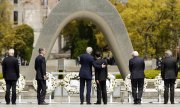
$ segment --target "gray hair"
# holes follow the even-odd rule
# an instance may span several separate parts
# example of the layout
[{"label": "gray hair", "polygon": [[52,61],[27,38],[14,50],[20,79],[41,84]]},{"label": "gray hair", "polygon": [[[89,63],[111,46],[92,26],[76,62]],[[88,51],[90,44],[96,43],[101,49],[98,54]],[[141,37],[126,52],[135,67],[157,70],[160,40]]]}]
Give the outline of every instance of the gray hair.
[{"label": "gray hair", "polygon": [[166,52],[165,50],[165,55],[168,56],[172,56],[172,54],[171,50],[167,50]]},{"label": "gray hair", "polygon": [[93,50],[92,47],[87,47],[86,50],[87,53],[91,54]]},{"label": "gray hair", "polygon": [[9,49],[8,53],[9,53],[10,56],[14,56],[14,49]]},{"label": "gray hair", "polygon": [[139,56],[139,53],[137,51],[133,51],[132,54],[132,56]]}]

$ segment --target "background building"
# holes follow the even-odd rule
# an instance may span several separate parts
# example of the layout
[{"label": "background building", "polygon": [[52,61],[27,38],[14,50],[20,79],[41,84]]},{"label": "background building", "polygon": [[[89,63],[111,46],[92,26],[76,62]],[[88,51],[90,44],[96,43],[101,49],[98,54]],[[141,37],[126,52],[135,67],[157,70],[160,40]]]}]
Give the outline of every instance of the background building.
[{"label": "background building", "polygon": [[[60,0],[9,0],[12,4],[13,8],[12,13],[12,21],[14,25],[14,26],[23,24],[27,24],[33,28],[34,30],[34,45],[33,45],[34,47],[36,43],[39,36],[44,23],[49,14],[53,8]],[[52,53],[58,53],[59,51],[59,47],[64,45],[62,45],[60,44],[60,40],[58,38],[56,42],[54,45],[53,50],[52,48]]]}]

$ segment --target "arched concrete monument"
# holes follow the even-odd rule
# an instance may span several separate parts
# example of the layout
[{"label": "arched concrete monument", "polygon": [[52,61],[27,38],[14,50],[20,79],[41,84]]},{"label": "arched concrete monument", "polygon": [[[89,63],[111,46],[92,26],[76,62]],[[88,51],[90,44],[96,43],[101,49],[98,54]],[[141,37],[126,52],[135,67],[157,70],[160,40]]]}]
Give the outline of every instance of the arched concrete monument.
[{"label": "arched concrete monument", "polygon": [[38,49],[41,47],[46,48],[47,51],[46,58],[47,59],[56,40],[59,35],[60,31],[71,21],[77,19],[89,19],[99,27],[101,31],[104,35],[110,47],[111,48],[116,61],[119,69],[124,79],[129,72],[128,65],[128,60],[130,59],[133,48],[130,40],[125,26],[118,12],[112,4],[107,0],[60,0],[60,1],[57,5],[51,12],[48,17],[46,22],[40,34],[40,36],[34,49],[33,52],[29,67],[28,68],[26,73],[29,75],[25,78],[30,79],[34,78],[35,73],[34,66],[34,62],[35,58],[38,54]]}]

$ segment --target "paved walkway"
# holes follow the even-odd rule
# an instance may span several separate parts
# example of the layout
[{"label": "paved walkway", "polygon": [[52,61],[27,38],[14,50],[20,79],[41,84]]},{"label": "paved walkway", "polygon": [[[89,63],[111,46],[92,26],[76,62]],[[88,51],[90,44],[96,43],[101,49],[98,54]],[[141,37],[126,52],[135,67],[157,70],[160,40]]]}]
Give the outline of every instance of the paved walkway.
[{"label": "paved walkway", "polygon": [[60,103],[56,104],[42,105],[38,105],[34,103],[32,104],[21,104],[11,105],[7,105],[3,103],[1,103],[0,106],[2,108],[91,108],[95,107],[96,108],[179,108],[180,106],[180,104],[166,104],[168,105],[160,104],[143,104],[139,105],[129,104],[122,104],[120,103],[116,104],[98,105],[93,105],[95,104],[89,105],[85,105],[87,104],[82,105],[75,103],[77,104],[58,104]]}]

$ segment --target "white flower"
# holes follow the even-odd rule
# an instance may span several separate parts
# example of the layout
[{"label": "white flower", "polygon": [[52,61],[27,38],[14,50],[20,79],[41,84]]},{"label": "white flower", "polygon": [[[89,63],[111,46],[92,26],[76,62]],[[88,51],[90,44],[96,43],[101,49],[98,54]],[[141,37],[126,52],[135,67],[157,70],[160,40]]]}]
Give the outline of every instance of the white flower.
[{"label": "white flower", "polygon": [[[79,83],[77,83],[77,80],[79,82],[79,74],[77,73],[69,73],[71,74],[67,74],[64,78],[63,80],[64,88],[69,94],[79,94]],[[72,84],[73,82],[70,81],[75,80],[74,83],[75,84]]]},{"label": "white flower", "polygon": [[[131,83],[130,74],[128,74],[125,79],[124,84],[125,87],[127,91],[132,91],[132,87]],[[143,90],[144,92],[147,86],[147,81],[148,80],[144,79],[144,86]]]},{"label": "white flower", "polygon": [[[17,82],[16,87],[16,93],[21,93],[19,92],[23,91],[23,89],[24,89],[26,84],[25,79],[25,77],[20,74],[20,76]],[[1,86],[4,91],[6,91],[6,83],[4,79],[3,80],[2,85]]]},{"label": "white flower", "polygon": [[[115,79],[114,75],[113,75],[109,73],[108,72],[108,76],[106,81],[106,85],[107,93],[112,93],[117,85],[117,83]],[[97,86],[95,80],[93,80],[93,86],[95,90],[97,90]]]},{"label": "white flower", "polygon": [[[46,75],[49,77],[47,81],[46,79],[46,85],[47,87],[46,92],[49,93],[53,92],[59,85],[60,83],[57,78],[56,78],[51,74],[47,72]],[[34,78],[33,83],[33,85],[36,91],[37,89],[37,82]]]}]

